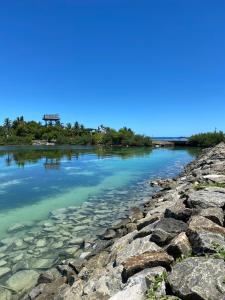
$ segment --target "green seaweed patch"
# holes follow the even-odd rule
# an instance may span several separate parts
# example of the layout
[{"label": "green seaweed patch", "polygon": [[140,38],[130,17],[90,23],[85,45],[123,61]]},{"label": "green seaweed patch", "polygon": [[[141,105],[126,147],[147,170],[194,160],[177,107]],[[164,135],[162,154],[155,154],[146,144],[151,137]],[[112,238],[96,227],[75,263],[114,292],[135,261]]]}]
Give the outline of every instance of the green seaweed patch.
[{"label": "green seaweed patch", "polygon": [[200,183],[196,185],[194,185],[194,189],[198,191],[199,190],[201,190],[207,188],[214,187],[225,188],[225,183]]}]

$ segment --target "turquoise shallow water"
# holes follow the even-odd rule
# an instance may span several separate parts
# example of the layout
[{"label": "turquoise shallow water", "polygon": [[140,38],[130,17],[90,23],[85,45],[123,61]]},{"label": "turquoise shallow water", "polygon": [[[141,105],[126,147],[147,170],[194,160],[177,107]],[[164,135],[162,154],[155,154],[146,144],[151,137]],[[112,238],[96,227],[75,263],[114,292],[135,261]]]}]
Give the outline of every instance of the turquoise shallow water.
[{"label": "turquoise shallow water", "polygon": [[154,150],[146,149],[119,149],[109,150],[88,148],[66,147],[35,148],[31,147],[24,148],[18,147],[0,148],[0,237],[7,234],[7,228],[14,223],[29,221],[36,221],[44,219],[48,217],[49,212],[57,208],[72,206],[77,206],[87,201],[89,197],[94,195],[104,197],[104,191],[108,189],[113,189],[130,188],[130,186],[146,179],[160,177],[170,177],[177,174],[181,170],[182,166],[192,160],[195,154],[191,150],[179,149],[175,150],[165,149],[158,149]]},{"label": "turquoise shallow water", "polygon": [[[149,184],[149,180],[157,178],[165,178],[175,176],[182,170],[183,166],[195,158],[196,152],[191,149],[162,149],[132,148],[100,149],[83,147],[0,147],[0,285],[10,286],[9,279],[18,281],[25,270],[38,273],[48,269],[55,270],[55,266],[63,259],[69,259],[78,257],[84,249],[85,244],[92,243],[103,230],[119,218],[126,216],[131,208],[142,203],[145,198],[151,196],[154,190]],[[25,291],[18,290],[19,299]]]}]

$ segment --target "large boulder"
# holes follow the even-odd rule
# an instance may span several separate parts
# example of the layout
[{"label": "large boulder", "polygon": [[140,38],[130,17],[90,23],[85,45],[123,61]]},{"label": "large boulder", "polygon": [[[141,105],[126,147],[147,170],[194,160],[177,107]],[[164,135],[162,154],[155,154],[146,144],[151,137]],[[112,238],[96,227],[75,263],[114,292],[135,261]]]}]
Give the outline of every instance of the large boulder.
[{"label": "large boulder", "polygon": [[192,211],[190,208],[186,208],[186,207],[183,200],[181,199],[179,199],[174,205],[166,209],[165,212],[164,216],[167,218],[174,218],[178,220],[181,220],[186,222],[190,217],[192,213]]},{"label": "large boulder", "polygon": [[172,289],[174,294],[180,297],[185,300],[191,299],[212,300],[223,300],[225,293],[225,286],[224,282],[225,274],[225,261],[218,259],[200,258],[192,257],[184,260],[173,267],[172,271],[168,277],[168,281]]},{"label": "large boulder", "polygon": [[123,264],[123,269],[122,276],[123,282],[126,282],[128,278],[146,268],[161,266],[168,268],[169,266],[173,261],[173,257],[172,257],[165,252],[166,251],[160,250],[162,251],[152,251],[146,252],[142,254],[128,258]]},{"label": "large boulder", "polygon": [[150,242],[150,236],[145,236],[147,237],[136,239],[129,244],[125,245],[123,249],[117,253],[116,261],[117,265],[121,264],[129,258],[143,253],[149,251],[157,251],[162,249],[153,242]]},{"label": "large boulder", "polygon": [[187,203],[188,207],[193,208],[201,208],[203,209],[211,207],[219,207],[223,208],[225,205],[225,190],[224,188],[210,187],[199,191],[195,191],[189,194],[189,199],[188,197]]},{"label": "large boulder", "polygon": [[224,214],[222,209],[218,207],[212,207],[208,208],[200,210],[199,215],[200,215],[207,218],[212,221],[216,223],[221,226],[223,226],[224,218]]},{"label": "large boulder", "polygon": [[180,233],[183,232],[185,232],[187,228],[187,224],[182,221],[171,218],[165,218],[163,219],[157,223],[153,231],[151,236],[151,240],[159,245],[164,245],[171,241],[172,239]]},{"label": "large boulder", "polygon": [[200,216],[193,216],[190,221],[187,232],[188,234],[189,235],[194,232],[210,232],[214,233],[219,234],[225,237],[225,228],[221,226],[220,226],[208,219],[204,217]]}]

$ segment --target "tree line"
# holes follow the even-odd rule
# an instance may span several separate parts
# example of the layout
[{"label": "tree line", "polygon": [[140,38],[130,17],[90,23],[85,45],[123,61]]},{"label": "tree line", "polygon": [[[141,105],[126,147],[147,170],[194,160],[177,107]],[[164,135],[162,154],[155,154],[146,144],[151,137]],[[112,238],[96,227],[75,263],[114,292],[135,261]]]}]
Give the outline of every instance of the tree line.
[{"label": "tree line", "polygon": [[125,127],[118,130],[101,125],[97,129],[87,128],[82,124],[78,124],[77,120],[74,124],[68,123],[64,125],[59,121],[55,123],[50,123],[44,126],[41,122],[31,121],[26,121],[22,115],[14,120],[6,118],[0,128],[0,145],[32,144],[36,140],[51,142],[58,144],[85,145],[102,145],[109,146],[113,145],[124,146],[152,146],[152,141],[150,137],[144,135],[136,134],[132,129]]}]

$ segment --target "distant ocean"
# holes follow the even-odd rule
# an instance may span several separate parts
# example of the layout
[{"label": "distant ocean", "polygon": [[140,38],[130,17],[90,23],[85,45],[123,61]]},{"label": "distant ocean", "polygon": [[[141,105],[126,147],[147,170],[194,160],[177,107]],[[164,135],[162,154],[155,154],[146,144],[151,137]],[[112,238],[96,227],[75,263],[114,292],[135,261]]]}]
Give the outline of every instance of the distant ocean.
[{"label": "distant ocean", "polygon": [[161,141],[159,140],[166,141],[185,141],[189,138],[185,137],[152,137],[152,140],[156,140]]}]

